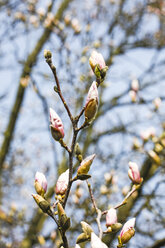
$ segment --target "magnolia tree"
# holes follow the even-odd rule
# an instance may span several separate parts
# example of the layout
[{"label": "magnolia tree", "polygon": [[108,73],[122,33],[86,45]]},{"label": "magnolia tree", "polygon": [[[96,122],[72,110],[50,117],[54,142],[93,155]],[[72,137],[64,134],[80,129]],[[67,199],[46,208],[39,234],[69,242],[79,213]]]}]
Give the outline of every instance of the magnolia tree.
[{"label": "magnolia tree", "polygon": [[[55,222],[61,237],[61,242],[60,247],[69,248],[69,241],[66,234],[67,230],[71,227],[71,221],[65,209],[73,183],[79,180],[84,181],[87,185],[89,191],[89,195],[94,209],[97,215],[96,221],[98,228],[98,232],[96,235],[91,226],[87,223],[85,219],[81,221],[82,233],[77,238],[75,246],[77,248],[81,246],[79,244],[86,242],[90,242],[92,248],[106,248],[107,246],[102,240],[104,235],[120,232],[118,236],[118,248],[124,247],[124,245],[135,235],[135,218],[130,219],[122,226],[122,224],[118,222],[117,215],[117,210],[127,203],[127,199],[136,191],[139,189],[143,180],[140,176],[138,165],[134,162],[129,162],[128,176],[132,182],[132,188],[121,202],[107,210],[98,208],[97,205],[90,181],[91,175],[89,174],[90,168],[97,154],[93,154],[85,158],[84,158],[78,143],[77,144],[77,139],[79,132],[88,127],[94,120],[97,112],[99,101],[99,96],[98,89],[101,84],[103,84],[108,68],[105,63],[103,56],[99,52],[93,51],[89,59],[89,63],[95,75],[95,79],[89,89],[85,105],[77,116],[73,116],[68,105],[63,96],[55,67],[52,62],[52,55],[49,50],[45,50],[44,54],[46,61],[50,68],[54,76],[55,82],[54,90],[59,96],[66,110],[72,124],[73,134],[71,145],[71,148],[65,143],[63,139],[65,135],[64,128],[62,121],[56,112],[50,107],[50,129],[53,139],[61,144],[62,148],[66,150],[68,154],[68,169],[60,175],[56,183],[55,190],[55,197],[56,201],[52,204],[47,200],[45,196],[47,189],[47,181],[44,174],[40,172],[36,172],[35,179],[35,189],[37,194],[32,194],[34,199],[43,212],[50,216]],[[74,170],[75,165],[73,163],[74,155],[80,165]],[[102,221],[105,215],[106,219],[106,228],[102,228]],[[133,88],[136,93],[138,87],[137,82],[134,82]],[[84,121],[80,126],[79,123],[80,119],[84,114]],[[132,94],[132,98],[136,95]]]}]

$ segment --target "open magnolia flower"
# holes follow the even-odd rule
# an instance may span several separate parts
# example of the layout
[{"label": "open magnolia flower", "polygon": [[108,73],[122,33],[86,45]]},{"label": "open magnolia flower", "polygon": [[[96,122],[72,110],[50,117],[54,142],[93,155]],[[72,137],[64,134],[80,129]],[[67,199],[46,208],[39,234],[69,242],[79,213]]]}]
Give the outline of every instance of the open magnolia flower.
[{"label": "open magnolia flower", "polygon": [[51,129],[51,132],[54,139],[58,141],[62,138],[64,137],[64,129],[63,124],[60,118],[56,112],[51,108],[50,109],[50,120],[51,126],[50,124]]},{"label": "open magnolia flower", "polygon": [[43,196],[44,194],[45,192],[46,194],[47,188],[47,182],[46,178],[44,174],[40,172],[36,172],[35,177],[35,187],[36,191],[38,194]]},{"label": "open magnolia flower", "polygon": [[88,121],[91,121],[95,116],[97,112],[98,104],[98,92],[96,82],[94,81],[91,86],[88,92],[87,98],[85,106],[85,116]]},{"label": "open magnolia flower", "polygon": [[131,219],[125,223],[121,231],[120,235],[120,239],[123,245],[124,244],[126,243],[134,236],[135,232],[134,225],[135,227],[135,220],[137,219],[133,218]]},{"label": "open magnolia flower", "polygon": [[64,195],[66,191],[68,186],[69,174],[69,169],[67,170],[59,176],[59,177],[56,184],[55,193],[58,195]]},{"label": "open magnolia flower", "polygon": [[128,175],[130,179],[131,179],[133,183],[137,184],[141,183],[142,179],[141,180],[140,173],[138,167],[138,165],[134,162],[129,162],[129,166]]}]

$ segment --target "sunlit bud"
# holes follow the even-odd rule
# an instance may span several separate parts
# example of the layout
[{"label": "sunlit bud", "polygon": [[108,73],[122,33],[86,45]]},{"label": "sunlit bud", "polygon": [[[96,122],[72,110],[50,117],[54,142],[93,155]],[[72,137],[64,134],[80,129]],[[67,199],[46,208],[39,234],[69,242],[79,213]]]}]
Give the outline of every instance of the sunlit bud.
[{"label": "sunlit bud", "polygon": [[153,138],[154,137],[156,132],[154,127],[149,127],[149,128],[141,132],[140,137],[141,135],[141,137],[144,141],[148,141],[148,139],[152,137]]},{"label": "sunlit bud", "polygon": [[78,33],[81,31],[81,27],[79,22],[78,19],[74,18],[73,19],[71,22],[71,25],[75,32]]},{"label": "sunlit bud", "polygon": [[50,59],[52,56],[52,54],[50,50],[46,50],[45,48],[44,53],[45,60],[46,59]]},{"label": "sunlit bud", "polygon": [[85,106],[85,115],[86,119],[90,122],[95,116],[97,111],[98,105],[98,92],[96,82],[94,81],[91,86],[88,92],[87,98]]},{"label": "sunlit bud", "polygon": [[140,148],[140,144],[139,139],[138,140],[135,136],[133,139],[133,149],[139,149]]},{"label": "sunlit bud", "polygon": [[83,174],[87,174],[94,159],[96,155],[97,154],[93,154],[89,156],[82,161],[77,171],[78,176],[79,175]]},{"label": "sunlit bud", "polygon": [[98,51],[93,51],[89,59],[89,63],[93,71],[95,71],[96,64],[97,65],[99,65],[100,70],[101,70],[106,67],[106,65],[103,57],[102,54],[97,52]]},{"label": "sunlit bud", "polygon": [[109,184],[111,182],[112,178],[112,174],[107,172],[107,173],[104,174],[104,178],[107,184]]},{"label": "sunlit bud", "polygon": [[157,143],[155,144],[155,148],[154,148],[157,153],[159,153],[163,150],[163,146],[161,144]]},{"label": "sunlit bud", "polygon": [[103,243],[99,237],[93,232],[91,234],[91,248],[108,248],[105,243]]},{"label": "sunlit bud", "polygon": [[154,105],[156,110],[159,109],[160,106],[162,101],[161,102],[161,98],[158,97],[154,99],[153,102]]},{"label": "sunlit bud", "polygon": [[129,162],[129,166],[128,175],[130,179],[131,179],[133,183],[138,184],[141,182],[140,171],[139,173],[138,165],[134,162]]},{"label": "sunlit bud", "polygon": [[66,25],[69,25],[71,21],[71,15],[70,14],[66,14],[64,17],[64,21]]},{"label": "sunlit bud", "polygon": [[45,192],[46,194],[47,188],[47,182],[46,178],[44,174],[39,172],[36,172],[35,177],[35,187],[36,191],[39,195],[44,196]]},{"label": "sunlit bud", "polygon": [[54,139],[58,141],[62,138],[64,137],[64,129],[63,124],[60,118],[55,111],[51,108],[50,109],[50,120],[51,126],[50,124],[51,130],[51,132]]},{"label": "sunlit bud", "polygon": [[57,204],[58,209],[59,223],[63,230],[64,231],[66,231],[70,226],[70,218],[68,218],[65,212],[65,211],[60,203],[58,201],[58,206]]},{"label": "sunlit bud", "polygon": [[155,151],[151,150],[148,152],[149,155],[156,164],[160,164],[161,162],[160,158]]},{"label": "sunlit bud", "polygon": [[36,194],[32,194],[32,195],[34,199],[38,205],[42,210],[45,214],[46,213],[49,211],[50,211],[50,206],[49,202],[48,202],[40,195]]},{"label": "sunlit bud", "polygon": [[81,224],[83,232],[88,236],[91,236],[91,234],[93,231],[93,230],[89,224],[83,221],[81,221]]},{"label": "sunlit bud", "polygon": [[34,27],[38,27],[39,26],[39,22],[37,16],[33,15],[31,15],[29,19],[29,21]]},{"label": "sunlit bud", "polygon": [[121,231],[120,236],[122,244],[125,244],[126,243],[134,236],[135,232],[134,228],[135,224],[135,218],[133,218],[131,219],[125,223]]},{"label": "sunlit bud", "polygon": [[76,243],[75,248],[82,248],[77,244]]},{"label": "sunlit bud", "polygon": [[136,92],[139,90],[139,83],[137,79],[133,79],[131,85],[131,89]]},{"label": "sunlit bud", "polygon": [[107,213],[106,216],[106,226],[108,227],[112,225],[112,224],[116,224],[117,222],[117,214],[115,209],[114,208],[110,208]]},{"label": "sunlit bud", "polygon": [[14,17],[16,20],[20,20],[24,22],[26,21],[26,16],[21,12],[15,12]]},{"label": "sunlit bud", "polygon": [[45,16],[45,9],[43,8],[38,8],[37,11],[37,13],[40,17],[41,18]]},{"label": "sunlit bud", "polygon": [[130,90],[129,93],[130,97],[132,102],[136,102],[137,98],[137,95],[135,91],[134,90]]},{"label": "sunlit bud", "polygon": [[106,185],[101,185],[100,189],[100,193],[103,195],[107,194],[109,191]]},{"label": "sunlit bud", "polygon": [[59,177],[56,184],[55,192],[58,196],[58,194],[63,195],[64,195],[66,191],[68,186],[69,174],[69,169],[67,170],[59,176]]}]

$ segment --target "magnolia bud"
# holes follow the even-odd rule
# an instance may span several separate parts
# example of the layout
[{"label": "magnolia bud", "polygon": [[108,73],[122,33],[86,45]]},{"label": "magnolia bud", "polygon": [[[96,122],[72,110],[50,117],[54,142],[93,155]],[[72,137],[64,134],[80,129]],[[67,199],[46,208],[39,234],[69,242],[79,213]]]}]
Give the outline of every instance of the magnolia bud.
[{"label": "magnolia bud", "polygon": [[154,105],[156,110],[158,110],[161,104],[161,98],[158,97],[154,99],[153,103]]},{"label": "magnolia bud", "polygon": [[127,242],[134,236],[135,232],[134,228],[135,224],[135,218],[133,218],[131,219],[125,223],[122,229],[120,235],[120,237],[122,244],[128,243]]},{"label": "magnolia bud", "polygon": [[39,172],[36,172],[35,177],[35,187],[36,191],[39,195],[44,196],[45,192],[46,194],[47,188],[47,181],[44,174]]},{"label": "magnolia bud", "polygon": [[132,90],[136,92],[139,90],[139,83],[137,79],[133,79],[131,85]]},{"label": "magnolia bud", "polygon": [[103,243],[99,237],[94,234],[96,233],[92,232],[91,235],[91,248],[108,248],[105,243]]},{"label": "magnolia bud", "polygon": [[50,109],[50,120],[51,126],[50,124],[51,130],[51,132],[54,139],[58,141],[62,138],[64,137],[64,129],[63,124],[60,118],[55,111],[51,108]]},{"label": "magnolia bud", "polygon": [[50,206],[49,202],[48,202],[41,196],[37,194],[32,194],[32,195],[34,199],[38,205],[42,210],[44,213],[48,213],[50,210]]},{"label": "magnolia bud", "polygon": [[85,117],[86,117],[88,122],[92,121],[96,114],[98,106],[98,92],[96,82],[94,81],[91,86],[88,92],[87,98],[85,106]]},{"label": "magnolia bud", "polygon": [[114,208],[110,208],[107,213],[106,216],[106,226],[108,227],[112,225],[112,224],[116,224],[117,222],[117,217],[116,210]]},{"label": "magnolia bud", "polygon": [[157,154],[157,153],[152,150],[151,149],[148,153],[149,155],[155,163],[159,165],[161,162],[160,158]]},{"label": "magnolia bud", "polygon": [[137,100],[137,95],[135,91],[134,90],[130,90],[129,93],[130,97],[132,102],[136,102]]},{"label": "magnolia bud", "polygon": [[79,175],[83,175],[81,174],[85,175],[84,174],[86,175],[87,174],[94,159],[96,155],[94,154],[93,154],[89,156],[82,161],[77,171],[78,176]]},{"label": "magnolia bud", "polygon": [[81,223],[82,229],[85,234],[90,237],[92,232],[93,232],[93,230],[89,224],[83,221],[81,221]]},{"label": "magnolia bud", "polygon": [[138,167],[138,165],[137,164],[133,162],[129,162],[129,166],[128,175],[130,179],[131,179],[133,183],[137,184],[141,183],[142,179],[141,181],[140,173]]},{"label": "magnolia bud", "polygon": [[65,211],[60,203],[58,201],[58,206],[57,204],[58,209],[59,223],[63,230],[64,231],[66,231],[70,226],[70,218],[68,218],[65,212]]},{"label": "magnolia bud", "polygon": [[50,50],[46,50],[45,48],[44,53],[45,60],[46,59],[50,59],[52,56],[52,54]]},{"label": "magnolia bud", "polygon": [[105,68],[106,66],[104,59],[101,53],[96,52],[98,51],[93,51],[89,59],[89,63],[93,71],[95,70],[95,66],[98,65],[99,65],[100,69],[101,70]]},{"label": "magnolia bud", "polygon": [[59,176],[59,177],[56,184],[55,193],[58,195],[64,195],[66,191],[68,186],[69,174],[69,169],[67,170]]}]

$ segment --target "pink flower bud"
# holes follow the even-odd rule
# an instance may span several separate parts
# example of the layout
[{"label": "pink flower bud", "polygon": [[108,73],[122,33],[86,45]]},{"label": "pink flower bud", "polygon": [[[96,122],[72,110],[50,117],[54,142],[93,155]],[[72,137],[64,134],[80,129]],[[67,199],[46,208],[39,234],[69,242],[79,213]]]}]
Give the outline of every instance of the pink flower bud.
[{"label": "pink flower bud", "polygon": [[116,210],[114,208],[110,208],[107,213],[106,216],[106,226],[108,227],[112,225],[117,223],[117,217]]},{"label": "pink flower bud", "polygon": [[96,65],[100,65],[99,66],[101,70],[105,68],[106,66],[104,59],[101,53],[96,52],[98,51],[93,51],[89,59],[89,63],[93,71],[94,71]]},{"label": "pink flower bud", "polygon": [[96,235],[95,234],[93,231],[91,234],[91,248],[108,248],[105,243],[102,242],[100,238]]},{"label": "pink flower bud", "polygon": [[97,111],[98,105],[98,92],[96,82],[94,81],[91,86],[88,92],[87,98],[85,106],[85,117],[89,120],[87,121],[91,121],[94,118]]},{"label": "pink flower bud", "polygon": [[137,79],[133,79],[131,85],[132,90],[136,92],[139,90],[139,83]]},{"label": "pink flower bud", "polygon": [[66,191],[68,186],[69,176],[69,169],[67,170],[59,176],[59,177],[56,184],[55,193],[58,195],[64,195]]},{"label": "pink flower bud", "polygon": [[46,194],[47,188],[47,182],[46,178],[44,174],[40,172],[36,172],[35,177],[35,186],[36,192],[40,195],[44,195],[45,192]]},{"label": "pink flower bud", "polygon": [[129,93],[130,97],[132,102],[136,102],[137,100],[137,95],[135,91],[134,90],[130,90]]},{"label": "pink flower bud", "polygon": [[122,244],[125,244],[126,243],[134,236],[135,232],[134,228],[135,224],[135,220],[137,219],[133,218],[131,219],[125,223],[121,231],[120,236]]},{"label": "pink flower bud", "polygon": [[139,184],[141,181],[140,173],[138,167],[138,165],[137,164],[133,162],[129,162],[129,166],[128,175],[130,179],[131,179],[133,183]]},{"label": "pink flower bud", "polygon": [[51,126],[50,124],[51,130],[51,132],[54,139],[58,141],[62,138],[64,137],[64,129],[63,124],[60,118],[55,111],[51,108],[50,109],[50,120]]},{"label": "pink flower bud", "polygon": [[93,154],[89,156],[82,161],[78,169],[77,173],[78,175],[83,174],[87,174],[94,159],[96,155],[97,154]]}]

